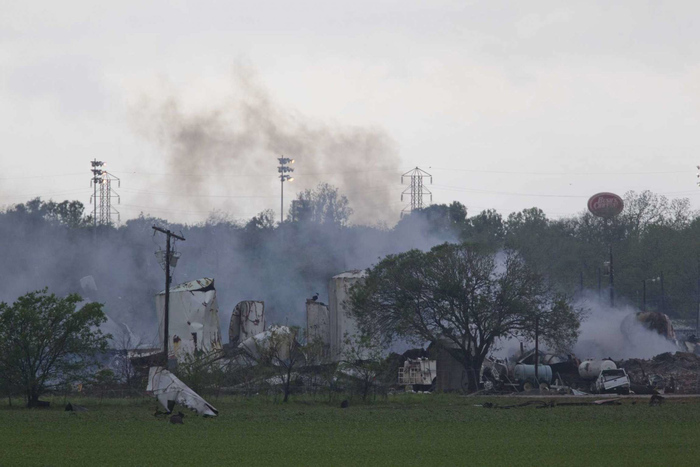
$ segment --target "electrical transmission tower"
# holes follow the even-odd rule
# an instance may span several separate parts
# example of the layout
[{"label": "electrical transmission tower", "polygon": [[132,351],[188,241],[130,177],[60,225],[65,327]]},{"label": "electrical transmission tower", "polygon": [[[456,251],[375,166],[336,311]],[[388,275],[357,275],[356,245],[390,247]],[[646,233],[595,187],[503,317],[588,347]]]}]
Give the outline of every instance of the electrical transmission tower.
[{"label": "electrical transmission tower", "polygon": [[278,160],[280,165],[278,167],[279,177],[281,181],[281,202],[280,223],[283,223],[284,215],[284,201],[283,203],[284,195],[284,183],[287,181],[292,182],[294,179],[289,173],[295,170],[287,165],[290,164],[294,164],[295,160],[291,158],[280,157]]},{"label": "electrical transmission tower", "polygon": [[405,215],[409,214],[415,210],[419,210],[424,207],[423,200],[424,195],[430,195],[430,201],[432,204],[432,193],[424,185],[423,179],[429,177],[432,185],[432,175],[417,167],[416,168],[405,173],[401,177],[401,183],[403,184],[405,178],[410,178],[410,186],[403,191],[401,195],[401,201],[403,201],[405,195],[410,194],[410,205],[408,205],[401,211],[401,218]]},{"label": "electrical transmission tower", "polygon": [[91,186],[93,190],[90,201],[93,205],[93,226],[102,225],[112,225],[112,214],[117,215],[117,221],[120,221],[120,213],[111,205],[111,199],[115,197],[120,204],[120,197],[112,188],[112,182],[116,182],[120,187],[120,179],[103,169],[106,163],[95,159],[91,163],[93,176],[91,180]]}]

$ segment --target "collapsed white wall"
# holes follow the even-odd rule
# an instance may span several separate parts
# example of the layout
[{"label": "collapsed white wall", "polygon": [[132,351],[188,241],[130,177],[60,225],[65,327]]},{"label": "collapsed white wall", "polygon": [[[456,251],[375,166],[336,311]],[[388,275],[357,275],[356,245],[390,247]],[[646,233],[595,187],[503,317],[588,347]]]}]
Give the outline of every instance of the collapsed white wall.
[{"label": "collapsed white wall", "polygon": [[169,414],[175,404],[180,404],[192,410],[201,415],[214,417],[218,415],[218,410],[201,397],[169,371],[161,367],[151,367],[149,370],[149,375],[147,391],[153,394]]},{"label": "collapsed white wall", "polygon": [[[221,349],[221,342],[219,326],[218,306],[213,279],[203,278],[178,285],[170,290],[169,316],[168,357],[181,359],[187,354],[191,354],[196,350],[208,352]],[[164,335],[164,325],[165,291],[156,294],[156,309],[159,322],[159,343],[162,347]]]}]

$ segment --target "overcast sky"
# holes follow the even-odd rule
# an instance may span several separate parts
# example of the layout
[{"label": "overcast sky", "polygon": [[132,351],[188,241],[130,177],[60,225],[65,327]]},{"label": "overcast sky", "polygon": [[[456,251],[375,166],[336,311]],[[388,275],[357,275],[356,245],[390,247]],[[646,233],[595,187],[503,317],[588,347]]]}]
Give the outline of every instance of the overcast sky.
[{"label": "overcast sky", "polygon": [[[505,214],[537,205],[553,218],[582,211],[589,196],[600,191],[652,190],[672,197],[688,196],[694,208],[700,208],[700,189],[695,186],[700,112],[700,1],[429,1],[300,1],[40,2],[0,0],[0,204],[7,205],[35,197],[89,201],[90,159],[107,160],[109,170],[121,178],[121,221],[145,211],[174,221],[197,222],[217,208],[241,219],[268,207],[279,213],[279,184],[276,178],[276,152],[297,153],[297,179],[284,190],[290,192],[327,180],[365,201],[357,210],[361,220],[369,220],[367,197],[374,197],[383,208],[377,216],[391,224],[403,207],[398,174],[418,165],[433,175],[433,202],[462,201],[472,214],[489,207]],[[189,141],[184,150],[196,161],[179,171],[173,151],[183,150],[174,136],[189,132],[195,120],[199,129],[211,123],[204,149]],[[261,121],[292,129],[280,145],[248,136]],[[275,117],[258,120],[241,110],[252,101]],[[370,139],[373,150],[347,163]],[[233,139],[238,145],[228,161],[226,149]],[[165,109],[169,103],[177,109],[177,122]],[[348,168],[355,172],[352,183],[343,181]],[[216,151],[218,164],[213,167],[207,151]],[[200,177],[202,184],[188,185],[188,177]]]}]

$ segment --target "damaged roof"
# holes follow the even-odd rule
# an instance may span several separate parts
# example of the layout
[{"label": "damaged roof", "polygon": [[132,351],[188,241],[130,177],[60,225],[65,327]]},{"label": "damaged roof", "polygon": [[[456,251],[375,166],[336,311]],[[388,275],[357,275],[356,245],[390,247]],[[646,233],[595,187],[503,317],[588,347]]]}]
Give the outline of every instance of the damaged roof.
[{"label": "damaged roof", "polygon": [[340,274],[333,276],[333,279],[346,278],[362,278],[367,276],[365,275],[367,275],[365,270],[361,270],[355,269],[357,270],[352,270],[344,272]]},{"label": "damaged roof", "polygon": [[[204,292],[214,289],[214,278],[203,278],[201,279],[195,280],[183,283],[176,286],[170,289],[170,293],[188,291],[193,292],[197,291]],[[164,295],[166,291],[162,290],[156,295]]]}]

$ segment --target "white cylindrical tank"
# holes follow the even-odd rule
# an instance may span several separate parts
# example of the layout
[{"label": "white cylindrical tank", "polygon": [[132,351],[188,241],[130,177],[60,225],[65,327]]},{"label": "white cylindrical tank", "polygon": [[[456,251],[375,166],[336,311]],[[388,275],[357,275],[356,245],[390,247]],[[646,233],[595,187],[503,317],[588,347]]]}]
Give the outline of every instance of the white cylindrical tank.
[{"label": "white cylindrical tank", "polygon": [[615,362],[611,360],[586,360],[579,365],[579,374],[581,378],[592,380],[596,379],[600,375],[601,371],[606,370],[617,369]]},{"label": "white cylindrical tank", "polygon": [[315,341],[320,341],[323,345],[325,354],[329,353],[325,349],[330,346],[330,319],[328,306],[320,302],[311,300],[306,300],[306,316],[307,320],[306,333],[307,342],[311,343]]},{"label": "white cylindrical tank", "polygon": [[353,270],[332,277],[329,284],[329,312],[330,344],[330,357],[332,361],[340,361],[343,357],[344,344],[346,338],[352,339],[354,335],[358,332],[357,325],[354,319],[350,314],[349,306],[347,302],[351,287],[364,279],[366,273],[362,270]]},{"label": "white cylindrical tank", "polygon": [[552,371],[550,365],[538,365],[537,372],[537,378],[535,378],[535,365],[517,364],[514,369],[514,376],[516,380],[521,383],[524,382],[539,383],[543,382],[549,384],[552,380]]}]

